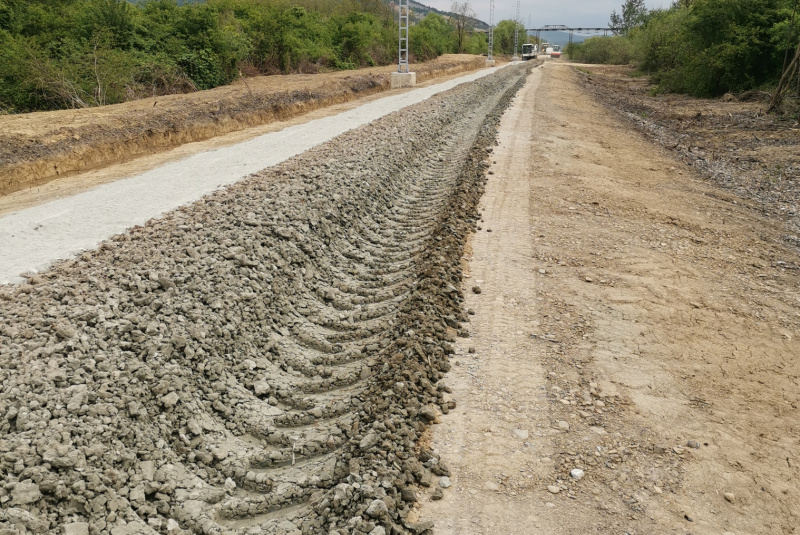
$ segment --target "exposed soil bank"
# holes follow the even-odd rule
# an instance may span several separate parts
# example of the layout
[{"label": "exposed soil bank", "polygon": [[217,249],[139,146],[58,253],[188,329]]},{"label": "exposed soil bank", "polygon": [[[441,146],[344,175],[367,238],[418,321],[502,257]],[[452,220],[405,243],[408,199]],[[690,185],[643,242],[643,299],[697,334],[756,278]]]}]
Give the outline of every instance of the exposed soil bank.
[{"label": "exposed soil bank", "polygon": [[[51,179],[101,167],[247,128],[297,116],[319,108],[388,90],[391,66],[321,74],[259,77],[232,85],[186,95],[173,95],[96,108],[0,116],[0,195],[41,184]],[[466,55],[445,55],[431,62],[413,65],[419,82],[485,67],[483,58]]]}]

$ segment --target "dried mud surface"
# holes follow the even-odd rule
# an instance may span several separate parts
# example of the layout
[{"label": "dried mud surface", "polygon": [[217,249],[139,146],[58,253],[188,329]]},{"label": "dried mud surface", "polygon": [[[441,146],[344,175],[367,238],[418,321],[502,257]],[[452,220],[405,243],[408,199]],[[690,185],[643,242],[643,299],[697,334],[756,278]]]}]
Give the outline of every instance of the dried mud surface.
[{"label": "dried mud surface", "polygon": [[587,66],[583,69],[593,74],[581,73],[584,86],[611,108],[623,114],[651,139],[673,152],[715,184],[744,198],[756,200],[766,215],[781,218],[787,225],[786,241],[800,248],[800,127],[798,118],[764,113],[768,105],[768,94],[751,92],[739,96],[727,95],[721,99],[699,99],[678,95],[651,96],[647,78],[632,78],[630,67]]},{"label": "dried mud surface", "polygon": [[[418,518],[435,520],[440,535],[532,534],[789,535],[800,530],[800,364],[797,341],[800,334],[800,253],[786,238],[788,218],[777,217],[768,197],[736,193],[672,151],[637,131],[635,117],[617,111],[627,102],[624,88],[596,99],[586,87],[586,75],[565,64],[549,62],[532,74],[501,122],[498,145],[492,154],[477,230],[465,250],[464,286],[481,288],[464,296],[472,320],[463,328],[470,337],[457,339],[446,380],[458,406],[422,437],[450,468],[446,488],[422,490]],[[750,179],[747,169],[730,177],[737,184]],[[686,102],[696,107],[718,103]]]},{"label": "dried mud surface", "polygon": [[443,93],[405,112],[393,114],[104,243],[101,247],[0,292],[0,532],[110,533],[117,535],[140,533],[362,533],[370,535],[424,533],[433,526],[406,518],[416,499],[415,487],[449,471],[427,450],[416,447],[421,432],[456,405],[440,380],[449,368],[448,355],[466,317],[461,308],[461,257],[466,237],[474,226],[485,179],[486,155],[494,141],[498,121],[531,66],[520,65]]},{"label": "dried mud surface", "polygon": [[[96,108],[0,116],[0,195],[41,184],[53,179],[129,160],[135,157],[159,152],[184,144],[207,139],[275,121],[288,119],[321,107],[349,101],[388,90],[390,66],[343,72],[307,75],[267,76],[248,79],[232,85],[186,95],[173,95],[139,100],[117,105]],[[431,62],[415,65],[418,82],[484,67],[484,58],[466,55],[445,55]]]}]

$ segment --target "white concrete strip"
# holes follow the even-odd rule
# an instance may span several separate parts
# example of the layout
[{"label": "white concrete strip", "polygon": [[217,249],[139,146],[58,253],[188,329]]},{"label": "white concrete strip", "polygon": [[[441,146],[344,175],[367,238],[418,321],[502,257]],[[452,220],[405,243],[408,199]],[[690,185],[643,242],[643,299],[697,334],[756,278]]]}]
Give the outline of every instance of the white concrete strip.
[{"label": "white concrete strip", "polygon": [[485,69],[446,82],[383,98],[337,115],[315,120],[261,136],[232,146],[194,155],[132,177],[99,186],[95,189],[40,205],[0,218],[0,284],[13,284],[23,280],[20,274],[44,270],[55,261],[72,257],[83,251],[97,247],[103,240],[195,200],[260,170],[275,165],[346,132],[459,85],[491,74],[497,69]]}]

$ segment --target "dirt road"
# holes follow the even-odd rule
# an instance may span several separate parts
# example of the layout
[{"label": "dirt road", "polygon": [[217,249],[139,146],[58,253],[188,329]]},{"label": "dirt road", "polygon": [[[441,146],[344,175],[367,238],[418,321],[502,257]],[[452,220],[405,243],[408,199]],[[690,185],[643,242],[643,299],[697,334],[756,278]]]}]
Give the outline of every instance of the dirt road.
[{"label": "dirt road", "polygon": [[705,184],[695,173],[635,132],[629,123],[598,104],[579,87],[578,74],[569,66],[550,63],[533,73],[502,122],[482,208],[483,216],[466,258],[466,288],[480,287],[480,293],[468,292],[465,306],[473,312],[468,338],[460,338],[447,382],[458,404],[426,438],[451,472],[441,500],[428,488],[418,516],[435,521],[438,534],[672,533],[717,534],[791,534],[800,530],[800,344],[800,276],[792,268],[799,256],[782,238],[783,223],[762,217],[760,206]]}]

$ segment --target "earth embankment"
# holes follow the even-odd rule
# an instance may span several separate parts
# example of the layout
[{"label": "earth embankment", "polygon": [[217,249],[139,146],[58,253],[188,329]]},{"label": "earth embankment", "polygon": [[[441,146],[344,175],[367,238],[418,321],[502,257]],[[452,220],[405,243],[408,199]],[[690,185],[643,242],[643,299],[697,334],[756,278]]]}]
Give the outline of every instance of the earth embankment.
[{"label": "earth embankment", "polygon": [[[319,108],[350,101],[388,90],[391,67],[375,67],[361,70],[309,75],[268,76],[242,80],[236,84],[186,95],[163,96],[96,108],[0,116],[0,195],[39,185],[54,179],[160,152],[184,144],[208,139],[275,121],[289,119]],[[476,56],[451,54],[423,64],[414,65],[418,81],[422,82],[484,67],[484,59]]]}]

